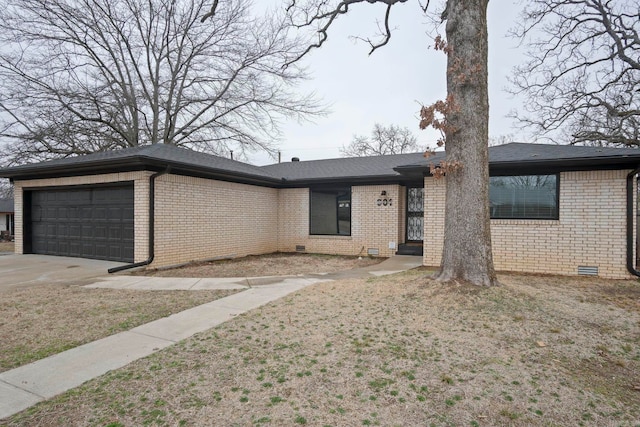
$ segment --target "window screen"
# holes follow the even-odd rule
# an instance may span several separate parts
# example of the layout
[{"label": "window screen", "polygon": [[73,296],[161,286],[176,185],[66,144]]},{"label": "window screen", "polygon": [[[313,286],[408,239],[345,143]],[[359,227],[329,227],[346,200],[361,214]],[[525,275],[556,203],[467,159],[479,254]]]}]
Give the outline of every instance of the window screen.
[{"label": "window screen", "polygon": [[521,176],[494,176],[490,178],[490,210],[491,218],[500,219],[558,219],[558,175],[523,175]]},{"label": "window screen", "polygon": [[343,235],[347,236],[351,235],[351,187],[341,187],[339,188],[316,188],[310,190],[310,234],[315,235]]}]

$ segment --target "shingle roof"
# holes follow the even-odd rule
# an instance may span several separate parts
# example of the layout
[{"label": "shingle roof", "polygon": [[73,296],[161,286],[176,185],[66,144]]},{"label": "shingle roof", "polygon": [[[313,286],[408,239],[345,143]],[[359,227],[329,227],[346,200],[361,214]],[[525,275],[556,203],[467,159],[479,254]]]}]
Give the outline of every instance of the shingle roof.
[{"label": "shingle roof", "polygon": [[281,177],[288,181],[303,181],[307,182],[314,181],[343,180],[400,177],[401,175],[393,169],[406,164],[421,162],[424,157],[422,153],[413,153],[367,157],[338,158],[334,159],[288,162],[270,165],[261,167],[272,175]]},{"label": "shingle roof", "polygon": [[267,181],[277,181],[277,179],[257,166],[246,163],[170,145],[160,144],[149,145],[111,151],[99,152],[81,156],[53,160],[34,164],[28,164],[4,169],[0,169],[0,174],[7,177],[22,176],[45,171],[80,171],[98,167],[102,168],[131,167],[144,165],[162,167],[170,164],[174,170],[187,170],[191,172],[230,175]]},{"label": "shingle roof", "polygon": [[[161,170],[170,164],[173,172],[196,176],[202,176],[271,186],[312,184],[316,182],[368,182],[418,178],[428,171],[429,165],[438,163],[445,158],[445,152],[439,152],[427,159],[420,153],[365,157],[343,158],[281,163],[261,167],[221,157],[163,144],[157,144],[113,151],[95,153],[87,155],[13,167],[0,170],[0,176],[15,178],[92,174],[128,170]],[[535,170],[539,169],[570,170],[597,168],[635,168],[640,162],[640,149],[511,143],[490,148],[489,157],[492,170],[501,170],[528,168]]]},{"label": "shingle roof", "polygon": [[[621,148],[541,144],[519,143],[510,143],[489,148],[489,166],[495,169],[509,167],[507,168],[550,166],[571,168],[604,165],[624,164],[633,165],[640,165],[640,148]],[[435,164],[445,159],[443,155],[421,159],[416,163],[399,166],[396,170],[400,172],[419,169],[426,170],[430,164]]]},{"label": "shingle roof", "polygon": [[10,198],[6,198],[8,199],[0,199],[0,212],[5,213],[14,212],[14,199]]},{"label": "shingle roof", "polygon": [[520,143],[515,142],[489,148],[490,157],[490,162],[521,162],[529,160],[555,160],[585,158],[591,158],[635,156],[640,155],[640,149],[636,148],[624,148],[604,147],[565,145],[540,144]]}]

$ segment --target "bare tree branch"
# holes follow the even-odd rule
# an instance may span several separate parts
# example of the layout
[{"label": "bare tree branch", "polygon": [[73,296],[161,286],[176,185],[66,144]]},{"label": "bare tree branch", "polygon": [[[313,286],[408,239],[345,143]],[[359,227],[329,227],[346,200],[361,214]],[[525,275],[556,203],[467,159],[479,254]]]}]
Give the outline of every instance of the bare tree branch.
[{"label": "bare tree branch", "polygon": [[581,144],[640,145],[640,28],[640,0],[536,0],[529,3],[524,13],[522,23],[513,33],[529,46],[529,59],[525,65],[515,68],[512,80],[514,93],[524,94],[527,98],[524,111],[512,114],[523,126],[531,129],[541,137]]},{"label": "bare tree branch", "polygon": [[364,41],[370,45],[370,50],[368,54],[370,55],[377,49],[386,45],[389,41],[391,37],[391,30],[389,26],[389,18],[392,5],[388,5],[385,13],[384,24],[384,34],[382,40],[378,42],[372,42],[370,38],[363,38],[357,37],[357,39]]},{"label": "bare tree branch", "polygon": [[219,0],[213,0],[213,3],[209,12],[208,12],[201,18],[201,22],[205,22],[208,19],[214,16],[216,12]]},{"label": "bare tree branch", "polygon": [[[355,4],[365,2],[371,4],[379,3],[387,5],[384,20],[384,31],[381,35],[381,41],[375,42],[368,38],[357,38],[366,42],[370,45],[369,55],[377,49],[387,44],[391,37],[391,31],[389,23],[390,10],[394,5],[407,2],[409,0],[342,0],[334,5],[328,5],[326,1],[317,2],[315,5],[300,5],[294,0],[292,0],[287,7],[286,10],[295,26],[298,28],[308,27],[314,24],[319,24],[317,31],[318,41],[309,45],[299,56],[288,62],[285,66],[288,66],[298,61],[314,49],[319,48],[325,43],[328,38],[328,31],[331,26],[338,17],[349,12],[349,7]],[[425,11],[429,4],[428,0],[425,6],[420,5]]]},{"label": "bare tree branch", "polygon": [[410,129],[394,125],[386,126],[376,123],[370,137],[356,135],[348,146],[344,146],[339,150],[344,157],[352,157],[399,154],[425,151],[426,148],[419,145],[416,137]]}]

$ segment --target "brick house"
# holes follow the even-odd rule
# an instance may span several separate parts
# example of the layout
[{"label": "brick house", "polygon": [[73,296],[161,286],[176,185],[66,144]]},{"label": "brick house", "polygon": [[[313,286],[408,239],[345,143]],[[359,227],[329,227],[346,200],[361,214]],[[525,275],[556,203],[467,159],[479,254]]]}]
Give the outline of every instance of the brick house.
[{"label": "brick house", "polygon": [[[15,252],[84,257],[119,261],[158,268],[200,260],[276,252],[300,252],[357,255],[390,256],[396,253],[422,254],[425,266],[439,266],[443,242],[445,180],[431,177],[428,166],[444,159],[444,152],[426,159],[421,153],[384,156],[289,162],[260,167],[180,148],[159,144],[1,169],[0,176],[12,179],[15,188]],[[609,278],[628,278],[635,270],[634,254],[637,168],[640,164],[640,150],[513,143],[490,148],[492,238],[495,263],[497,270],[560,274],[595,274]]]},{"label": "brick house", "polygon": [[14,200],[11,198],[0,198],[0,240],[7,239],[11,239],[14,233]]}]

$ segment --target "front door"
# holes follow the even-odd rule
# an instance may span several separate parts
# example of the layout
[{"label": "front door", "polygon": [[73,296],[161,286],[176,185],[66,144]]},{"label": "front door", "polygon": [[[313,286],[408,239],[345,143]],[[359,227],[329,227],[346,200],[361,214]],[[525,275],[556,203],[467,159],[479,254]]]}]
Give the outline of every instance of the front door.
[{"label": "front door", "polygon": [[407,190],[407,210],[406,233],[406,242],[418,242],[422,243],[423,239],[424,221],[424,188],[420,187],[409,187]]}]

